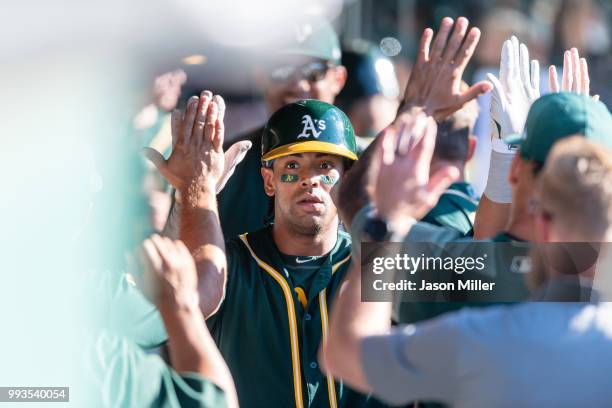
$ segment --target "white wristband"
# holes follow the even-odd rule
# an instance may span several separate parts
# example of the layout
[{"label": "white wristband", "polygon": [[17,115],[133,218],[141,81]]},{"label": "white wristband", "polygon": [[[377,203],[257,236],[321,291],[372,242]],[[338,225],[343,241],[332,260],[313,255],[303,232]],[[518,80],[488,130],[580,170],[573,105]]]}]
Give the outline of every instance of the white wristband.
[{"label": "white wristband", "polygon": [[516,146],[510,145],[506,143],[501,139],[496,137],[494,137],[491,141],[493,151],[502,154],[509,155],[513,155],[517,153],[517,149]]},{"label": "white wristband", "polygon": [[489,170],[486,187],[484,193],[487,198],[494,202],[507,204],[512,202],[512,189],[509,183],[508,178],[514,154],[502,153],[492,150],[491,155]]}]

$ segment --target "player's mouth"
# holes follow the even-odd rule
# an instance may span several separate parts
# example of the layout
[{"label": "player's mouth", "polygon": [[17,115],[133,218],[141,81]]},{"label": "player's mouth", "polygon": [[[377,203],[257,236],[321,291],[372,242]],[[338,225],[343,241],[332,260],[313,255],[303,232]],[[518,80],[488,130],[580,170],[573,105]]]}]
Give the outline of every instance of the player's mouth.
[{"label": "player's mouth", "polygon": [[309,194],[305,196],[301,199],[297,201],[297,205],[303,210],[307,212],[317,212],[317,213],[321,212],[325,209],[325,205],[323,200],[317,196]]}]

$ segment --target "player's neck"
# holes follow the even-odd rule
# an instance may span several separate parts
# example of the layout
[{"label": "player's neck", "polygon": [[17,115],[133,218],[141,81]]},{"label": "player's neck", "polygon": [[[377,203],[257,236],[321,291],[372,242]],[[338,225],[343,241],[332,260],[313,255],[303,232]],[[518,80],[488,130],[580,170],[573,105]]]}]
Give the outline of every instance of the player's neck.
[{"label": "player's neck", "polygon": [[513,208],[511,212],[507,226],[504,230],[513,236],[514,236],[520,239],[531,242],[535,241],[534,225],[534,221],[528,210],[527,205],[518,207]]},{"label": "player's neck", "polygon": [[273,238],[278,249],[283,253],[288,255],[303,256],[320,256],[329,253],[335,246],[337,239],[338,224],[336,221],[326,229],[322,230],[316,235],[304,235],[292,230],[282,221],[278,220],[273,224]]}]

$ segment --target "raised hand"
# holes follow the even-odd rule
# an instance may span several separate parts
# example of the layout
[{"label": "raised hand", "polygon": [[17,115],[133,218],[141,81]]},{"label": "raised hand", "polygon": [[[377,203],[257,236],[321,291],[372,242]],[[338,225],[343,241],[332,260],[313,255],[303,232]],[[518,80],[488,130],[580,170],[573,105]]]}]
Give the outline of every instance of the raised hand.
[{"label": "raised hand", "polygon": [[407,111],[413,107],[422,107],[426,113],[432,115],[436,121],[440,121],[457,111],[466,103],[491,89],[492,85],[486,81],[481,81],[462,92],[461,87],[462,75],[473,54],[480,37],[480,30],[474,26],[468,31],[469,21],[463,17],[459,17],[449,38],[449,34],[453,26],[453,20],[447,17],[442,20],[440,29],[436,36],[430,50],[431,43],[434,31],[428,28],[424,30],[419,46],[418,54],[405,91],[401,112]]},{"label": "raised hand", "polygon": [[139,252],[140,259],[144,268],[143,285],[143,294],[161,309],[168,308],[172,309],[193,307],[198,308],[199,300],[197,285],[198,281],[195,263],[187,247],[180,241],[173,241],[168,238],[154,235],[144,241]]},{"label": "raised hand", "polygon": [[[578,50],[575,47],[570,50],[566,50],[564,54],[564,60],[561,86],[559,85],[556,68],[553,64],[549,68],[549,91],[554,93],[562,91],[590,95],[590,82],[587,62],[585,58],[580,58]],[[594,95],[593,100],[599,100],[599,95]]]},{"label": "raised hand", "polygon": [[371,189],[372,199],[379,214],[396,225],[412,220],[422,218],[437,202],[440,196],[459,174],[458,168],[451,166],[446,166],[440,169],[430,179],[430,164],[434,149],[437,128],[434,120],[423,112],[413,108],[410,112],[402,113],[391,126],[384,130],[375,160],[377,173],[373,178]]},{"label": "raised hand", "polygon": [[531,104],[540,96],[539,85],[539,62],[535,60],[529,61],[529,53],[525,44],[519,44],[517,37],[513,36],[502,45],[499,79],[492,74],[487,74],[488,79],[493,83],[494,87],[492,92],[491,111],[491,117],[493,121],[492,131],[493,149],[504,152],[509,149],[501,139],[510,134],[522,132]]},{"label": "raised hand", "polygon": [[177,69],[177,70],[166,73],[155,78],[153,89],[153,95],[155,103],[158,107],[166,111],[169,111],[175,108],[180,96],[182,86],[184,85],[187,79],[186,73],[181,69]]}]

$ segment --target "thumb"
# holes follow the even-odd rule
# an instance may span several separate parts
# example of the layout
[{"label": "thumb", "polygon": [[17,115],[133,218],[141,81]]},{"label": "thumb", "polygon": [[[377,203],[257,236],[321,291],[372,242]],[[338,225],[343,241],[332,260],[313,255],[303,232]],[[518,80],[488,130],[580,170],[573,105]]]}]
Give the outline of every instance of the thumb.
[{"label": "thumb", "polygon": [[161,153],[154,149],[149,147],[145,147],[141,150],[146,158],[153,163],[159,172],[164,178],[168,179],[168,173],[166,160],[164,158]]},{"label": "thumb", "polygon": [[454,181],[459,178],[460,173],[457,167],[451,166],[445,166],[434,173],[434,175],[430,178],[426,188],[428,195],[428,201],[432,207],[438,202],[439,198]]},{"label": "thumb", "polygon": [[243,141],[233,144],[224,154],[224,169],[221,176],[217,182],[216,189],[217,194],[223,189],[227,182],[234,172],[235,168],[244,158],[249,149],[252,147],[252,142],[248,141]]},{"label": "thumb", "polygon": [[481,95],[490,91],[493,89],[493,84],[488,81],[480,81],[472,86],[460,95],[461,106],[462,105],[476,98]]},{"label": "thumb", "polygon": [[241,141],[234,144],[224,153],[225,159],[225,164],[226,168],[234,167],[242,161],[248,151],[252,146],[252,142],[247,140],[248,141]]}]

